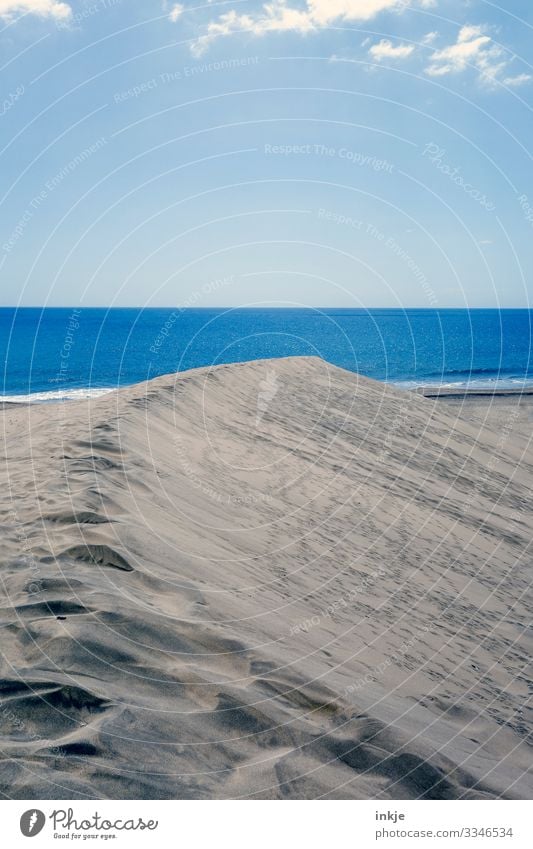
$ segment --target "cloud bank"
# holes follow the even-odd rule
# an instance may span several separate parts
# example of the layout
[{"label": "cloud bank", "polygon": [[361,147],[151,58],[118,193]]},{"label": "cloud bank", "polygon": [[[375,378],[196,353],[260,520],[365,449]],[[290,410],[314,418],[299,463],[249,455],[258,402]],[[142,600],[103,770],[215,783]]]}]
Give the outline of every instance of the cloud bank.
[{"label": "cloud bank", "polygon": [[0,0],[0,18],[9,18],[19,15],[31,14],[43,17],[51,17],[57,20],[67,20],[71,17],[72,11],[69,5],[59,0]]},{"label": "cloud bank", "polygon": [[[223,14],[208,24],[204,33],[197,39],[192,48],[195,55],[203,54],[214,40],[239,32],[245,31],[257,36],[263,36],[272,32],[290,32],[305,34],[319,30],[330,25],[346,22],[367,21],[383,11],[398,12],[410,7],[429,7],[435,5],[435,0],[307,0],[302,8],[290,5],[289,0],[272,0],[264,4],[256,14],[242,14],[233,10]],[[169,15],[171,20],[176,20],[173,16],[174,8]]]}]

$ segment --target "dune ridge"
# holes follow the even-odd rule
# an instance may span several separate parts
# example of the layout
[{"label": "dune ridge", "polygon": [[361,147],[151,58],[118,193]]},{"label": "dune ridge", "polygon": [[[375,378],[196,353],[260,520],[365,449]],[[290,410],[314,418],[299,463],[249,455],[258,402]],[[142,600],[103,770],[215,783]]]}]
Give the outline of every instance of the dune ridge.
[{"label": "dune ridge", "polygon": [[463,418],[460,409],[360,377],[315,358],[289,358],[202,369],[166,376],[87,401],[3,409],[2,553],[1,557],[0,792],[4,798],[391,798],[530,798],[533,791],[529,663],[532,648],[530,527],[533,456],[523,429],[514,427],[513,408],[493,425]]}]

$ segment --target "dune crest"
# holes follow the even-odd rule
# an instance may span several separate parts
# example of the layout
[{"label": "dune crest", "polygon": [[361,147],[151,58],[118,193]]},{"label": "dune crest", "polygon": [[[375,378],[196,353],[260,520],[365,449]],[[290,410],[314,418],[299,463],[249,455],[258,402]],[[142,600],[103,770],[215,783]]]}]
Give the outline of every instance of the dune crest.
[{"label": "dune crest", "polygon": [[466,420],[457,409],[351,374],[312,357],[227,365],[166,376],[88,401],[4,409],[2,435],[5,463],[1,492],[2,660],[0,692],[1,792],[4,798],[532,798],[528,665],[532,647],[530,526],[533,456],[524,435],[510,427],[497,428]]}]

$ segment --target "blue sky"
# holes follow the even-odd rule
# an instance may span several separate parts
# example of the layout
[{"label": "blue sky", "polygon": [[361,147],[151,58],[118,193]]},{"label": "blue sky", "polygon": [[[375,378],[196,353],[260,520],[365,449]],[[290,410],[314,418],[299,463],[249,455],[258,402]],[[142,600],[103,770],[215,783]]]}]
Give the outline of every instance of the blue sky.
[{"label": "blue sky", "polygon": [[285,305],[391,307],[528,307],[532,291],[533,173],[531,156],[532,38],[533,11],[529,0],[506,2],[506,9],[482,0],[301,0],[203,3],[119,0],[0,0],[0,55],[3,101],[0,106],[0,269],[3,305]]}]

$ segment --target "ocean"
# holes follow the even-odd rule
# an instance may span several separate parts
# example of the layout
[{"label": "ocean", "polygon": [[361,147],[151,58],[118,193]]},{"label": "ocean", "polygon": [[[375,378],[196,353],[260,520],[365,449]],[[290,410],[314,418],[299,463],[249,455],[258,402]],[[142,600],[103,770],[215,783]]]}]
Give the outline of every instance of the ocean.
[{"label": "ocean", "polygon": [[4,365],[1,391],[4,401],[52,401],[85,397],[169,373],[204,366],[265,358],[313,354],[351,371],[409,388],[419,385],[448,385],[503,388],[533,385],[533,366],[531,360],[533,310],[329,309],[148,309],[0,308],[0,344]]}]

